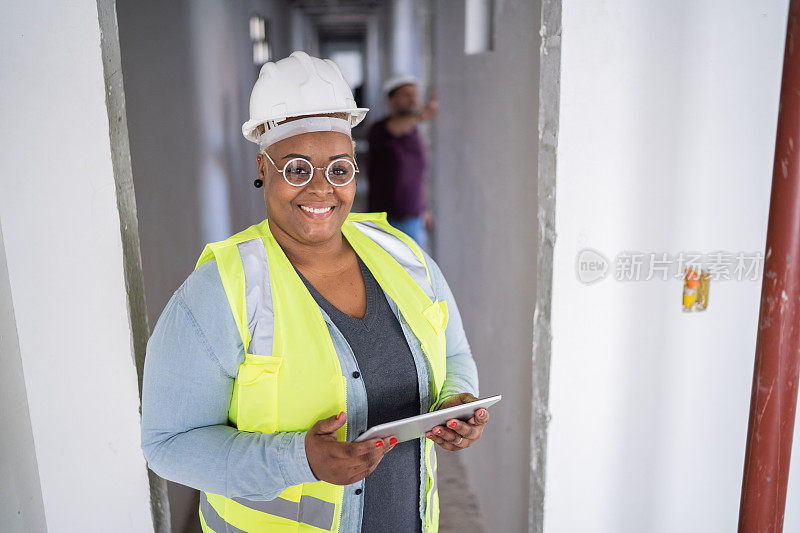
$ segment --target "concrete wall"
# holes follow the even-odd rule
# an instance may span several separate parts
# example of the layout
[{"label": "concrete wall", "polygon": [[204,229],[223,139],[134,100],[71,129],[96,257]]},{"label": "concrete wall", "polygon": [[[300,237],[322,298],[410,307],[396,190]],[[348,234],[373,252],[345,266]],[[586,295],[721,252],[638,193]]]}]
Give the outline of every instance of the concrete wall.
[{"label": "concrete wall", "polygon": [[[0,194],[0,213],[7,270],[0,278],[7,280],[2,306],[3,357],[12,361],[3,374],[19,392],[24,378],[24,392],[8,399],[11,390],[3,386],[4,411],[14,412],[12,419],[16,441],[0,448],[3,465],[18,461],[2,484],[14,486],[16,497],[27,500],[20,515],[4,515],[15,507],[11,496],[3,506],[2,524],[28,531],[41,531],[45,522],[52,531],[103,531],[112,523],[116,531],[153,531],[147,473],[139,442],[139,401],[124,270],[121,231],[107,105],[98,3],[85,0],[64,5],[36,1],[15,3],[5,10],[0,26],[0,73],[0,111],[4,125],[0,137],[4,152],[4,168]],[[14,372],[14,344],[18,344],[17,368]],[[30,425],[24,423],[27,402]]]},{"label": "concrete wall", "polygon": [[457,300],[480,375],[481,395],[503,394],[504,399],[492,412],[492,421],[480,443],[462,454],[470,481],[477,494],[488,531],[527,531],[528,516],[532,330],[535,295],[536,269],[538,53],[539,3],[527,0],[495,1],[496,48],[491,53],[464,55],[464,1],[450,0],[436,3],[435,67],[440,113],[435,126],[436,155],[433,164],[434,193],[437,209],[436,256]]},{"label": "concrete wall", "polygon": [[[268,19],[268,32],[273,48],[273,60],[287,56],[299,42],[317,47],[307,20],[284,1],[254,0],[240,2],[208,1],[183,1],[171,2],[127,0],[118,2],[119,27],[134,180],[139,218],[142,258],[149,324],[154,325],[169,298],[191,271],[205,243],[222,239],[266,217],[262,191],[254,188],[257,146],[241,137],[240,125],[248,118],[249,95],[260,69],[253,64],[248,22],[251,14],[259,14]],[[169,497],[173,531],[194,531],[198,529],[197,491],[169,482]]]},{"label": "concrete wall", "polygon": [[[707,532],[736,530],[742,476],[761,281],[711,281],[710,308],[699,315],[681,313],[681,280],[615,281],[613,260],[618,252],[742,251],[763,253],[766,228],[787,7],[787,0],[645,3],[632,0],[563,3],[560,124],[556,202],[556,241],[553,296],[553,346],[550,392],[551,423],[548,444],[545,531],[648,532]],[[576,256],[583,247],[596,248],[611,260],[610,278],[584,286],[576,277]],[[800,529],[800,476],[791,474],[785,531]]]},{"label": "concrete wall", "polygon": [[250,91],[259,71],[253,64],[248,25],[249,15],[259,13],[268,19],[276,59],[290,54],[291,11],[286,3],[266,0],[231,3],[221,2],[160,2],[152,1],[118,1],[120,37],[127,104],[133,172],[139,213],[142,256],[150,324],[154,323],[169,298],[191,270],[205,243],[223,238],[265,218],[262,194],[251,185],[257,174],[255,162],[257,147],[241,137],[240,126],[247,119]]}]

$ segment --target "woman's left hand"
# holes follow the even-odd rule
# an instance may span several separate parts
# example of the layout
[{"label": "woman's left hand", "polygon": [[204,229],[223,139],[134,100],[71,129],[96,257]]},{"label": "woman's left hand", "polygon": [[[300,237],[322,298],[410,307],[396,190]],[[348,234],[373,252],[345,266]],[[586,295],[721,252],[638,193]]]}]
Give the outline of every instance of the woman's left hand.
[{"label": "woman's left hand", "polygon": [[[481,437],[483,430],[489,419],[489,412],[484,408],[479,408],[467,422],[456,419],[449,420],[446,426],[436,426],[426,433],[426,437],[432,440],[446,450],[455,451],[467,448]],[[449,398],[440,405],[439,410],[467,403],[478,401],[472,394],[462,393]]]}]

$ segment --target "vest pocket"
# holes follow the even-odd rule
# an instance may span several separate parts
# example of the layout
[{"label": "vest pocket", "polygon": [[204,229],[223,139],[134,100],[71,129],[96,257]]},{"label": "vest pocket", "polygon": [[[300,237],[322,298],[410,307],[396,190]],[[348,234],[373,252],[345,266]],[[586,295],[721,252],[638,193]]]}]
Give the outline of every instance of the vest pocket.
[{"label": "vest pocket", "polygon": [[441,301],[437,300],[424,309],[422,314],[424,315],[438,336],[444,334],[448,322],[449,316],[446,301]]},{"label": "vest pocket", "polygon": [[240,367],[237,378],[238,386],[238,403],[237,426],[239,430],[254,432],[272,433],[276,431],[278,414],[277,405],[277,393],[279,372],[283,357],[252,354],[246,354],[244,362]]}]

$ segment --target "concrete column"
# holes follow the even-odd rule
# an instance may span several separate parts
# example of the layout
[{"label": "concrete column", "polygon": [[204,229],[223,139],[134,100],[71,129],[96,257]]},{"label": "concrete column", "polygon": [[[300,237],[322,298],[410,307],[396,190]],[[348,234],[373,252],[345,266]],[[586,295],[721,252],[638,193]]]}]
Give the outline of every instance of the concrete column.
[{"label": "concrete column", "polygon": [[[119,68],[104,69],[108,48],[119,44],[99,17],[104,16],[95,0],[84,0],[62,4],[32,0],[6,10],[0,24],[0,70],[8,74],[0,88],[4,125],[0,137],[4,150],[4,176],[0,190],[0,211],[10,296],[1,303],[6,317],[12,308],[29,413],[30,431],[38,468],[43,516],[26,521],[24,531],[37,531],[45,522],[51,531],[105,531],[111,523],[116,531],[153,532],[147,471],[140,445],[139,401],[131,308],[126,281],[123,235],[125,229],[118,205],[118,193],[115,125],[120,116],[108,106]],[[15,448],[0,450],[6,464]],[[5,409],[23,409],[24,397]],[[19,460],[31,465],[30,451]],[[26,481],[35,499],[35,481]],[[25,432],[25,423],[10,430]]]},{"label": "concrete column", "polygon": [[436,86],[439,90],[439,111],[435,131],[435,177],[437,259],[456,297],[479,372],[481,396],[502,393],[503,401],[493,410],[490,425],[478,445],[460,453],[489,531],[527,531],[530,493],[531,375],[534,307],[536,302],[537,258],[537,173],[539,78],[539,2],[520,0],[495,2],[495,28],[503,28],[494,36],[495,51],[465,56],[464,50],[465,2],[449,0],[436,2],[435,57]]},{"label": "concrete column", "polygon": [[546,488],[547,431],[551,416],[549,408],[550,368],[552,349],[552,333],[551,324],[554,264],[553,260],[556,236],[555,225],[556,173],[560,102],[561,48],[561,0],[543,0],[541,10],[541,30],[539,100],[538,132],[539,136],[538,169],[538,212],[537,267],[538,271],[534,320],[532,374],[530,487],[529,520],[528,531],[538,533],[544,532],[544,515]]}]

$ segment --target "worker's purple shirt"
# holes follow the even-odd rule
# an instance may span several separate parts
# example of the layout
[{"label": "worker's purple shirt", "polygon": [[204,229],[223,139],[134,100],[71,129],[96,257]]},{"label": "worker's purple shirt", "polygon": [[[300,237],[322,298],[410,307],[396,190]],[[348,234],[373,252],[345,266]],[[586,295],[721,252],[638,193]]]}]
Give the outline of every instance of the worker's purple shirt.
[{"label": "worker's purple shirt", "polygon": [[368,134],[369,150],[368,159],[370,184],[368,198],[368,212],[387,212],[389,218],[420,216],[425,211],[424,183],[427,166],[427,157],[422,138],[417,128],[404,135],[396,137],[391,134],[386,127],[388,117],[372,125]]}]

